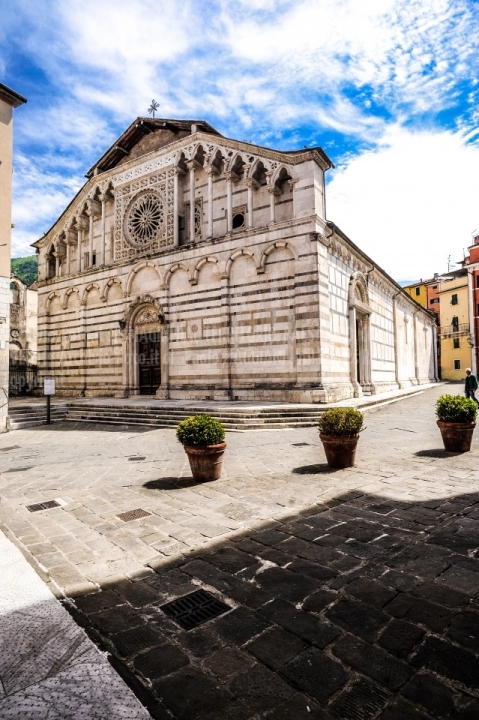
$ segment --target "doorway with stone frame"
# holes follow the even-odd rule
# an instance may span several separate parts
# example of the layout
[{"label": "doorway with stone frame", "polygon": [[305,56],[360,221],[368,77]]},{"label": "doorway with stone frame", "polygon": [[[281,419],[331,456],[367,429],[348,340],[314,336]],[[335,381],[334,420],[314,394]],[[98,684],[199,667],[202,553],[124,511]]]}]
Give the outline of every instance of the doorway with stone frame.
[{"label": "doorway with stone frame", "polygon": [[375,394],[375,388],[372,382],[371,373],[371,353],[370,318],[372,311],[369,302],[369,295],[366,280],[363,274],[356,271],[351,277],[349,288],[349,324],[350,346],[350,377],[355,397]]},{"label": "doorway with stone frame", "polygon": [[167,376],[167,347],[166,326],[159,301],[148,295],[137,298],[127,311],[120,323],[124,336],[124,395],[153,395],[163,398],[167,396],[166,384]]}]

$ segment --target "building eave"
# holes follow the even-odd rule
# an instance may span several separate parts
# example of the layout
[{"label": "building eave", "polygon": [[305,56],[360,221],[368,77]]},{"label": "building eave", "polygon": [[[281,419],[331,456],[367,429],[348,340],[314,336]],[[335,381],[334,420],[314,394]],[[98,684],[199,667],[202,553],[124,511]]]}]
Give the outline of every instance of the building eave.
[{"label": "building eave", "polygon": [[26,98],[2,83],[0,83],[0,100],[2,100],[11,106],[11,107],[16,108],[27,102]]}]

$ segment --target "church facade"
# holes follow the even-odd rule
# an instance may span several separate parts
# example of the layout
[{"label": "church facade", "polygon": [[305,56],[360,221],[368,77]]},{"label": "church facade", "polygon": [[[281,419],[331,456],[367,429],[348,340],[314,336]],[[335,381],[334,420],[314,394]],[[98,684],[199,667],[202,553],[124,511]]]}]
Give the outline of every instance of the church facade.
[{"label": "church facade", "polygon": [[155,395],[159,398],[304,402],[328,402],[435,381],[435,318],[414,301],[331,222],[326,220],[325,173],[333,165],[321,148],[280,152],[225,138],[205,122],[138,118],[88,172],[86,183],[52,227],[35,245],[39,254],[39,316],[38,357],[42,373],[55,376],[59,395],[108,396]]}]

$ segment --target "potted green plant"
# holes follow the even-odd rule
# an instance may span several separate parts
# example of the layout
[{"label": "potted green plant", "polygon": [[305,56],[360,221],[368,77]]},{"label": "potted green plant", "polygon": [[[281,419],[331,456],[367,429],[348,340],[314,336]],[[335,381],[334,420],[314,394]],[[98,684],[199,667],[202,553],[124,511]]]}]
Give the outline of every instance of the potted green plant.
[{"label": "potted green plant", "polygon": [[446,451],[453,452],[466,452],[470,450],[472,438],[476,422],[478,407],[477,403],[473,400],[460,395],[454,395],[446,394],[439,397],[436,403],[436,408],[437,424],[441,433],[444,445]]},{"label": "potted green plant", "polygon": [[224,450],[227,444],[225,440],[225,430],[223,424],[219,421],[206,414],[199,414],[187,418],[179,423],[176,430],[176,436],[179,442],[183,445],[189,461],[193,477],[196,481],[206,481],[219,479],[221,475]]},{"label": "potted green plant", "polygon": [[326,411],[320,416],[318,421],[320,437],[323,444],[327,460],[330,467],[337,468],[353,467],[355,460],[355,455],[360,432],[363,428],[364,417],[363,413],[350,407],[344,408],[333,408]]}]

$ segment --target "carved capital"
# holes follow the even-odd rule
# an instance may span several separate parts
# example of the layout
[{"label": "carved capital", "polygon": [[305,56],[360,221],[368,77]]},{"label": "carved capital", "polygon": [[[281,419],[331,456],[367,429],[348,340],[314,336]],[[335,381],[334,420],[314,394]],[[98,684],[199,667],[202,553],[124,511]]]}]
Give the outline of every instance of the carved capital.
[{"label": "carved capital", "polygon": [[202,167],[197,161],[193,159],[194,160],[187,160],[186,163],[187,166],[189,171],[193,171]]},{"label": "carved capital", "polygon": [[259,189],[261,186],[259,182],[254,178],[246,178],[245,183],[246,187],[251,188],[254,190]]},{"label": "carved capital", "polygon": [[87,206],[86,213],[90,216],[96,217],[100,215],[101,213],[101,203],[98,201],[93,199],[89,199],[87,202]]},{"label": "carved capital", "polygon": [[239,180],[239,176],[233,171],[232,170],[228,170],[223,173],[224,176],[226,180],[232,180],[230,181],[236,182]]},{"label": "carved capital", "polygon": [[215,176],[219,174],[219,172],[218,168],[214,165],[207,165],[204,167],[204,171],[207,176]]}]

